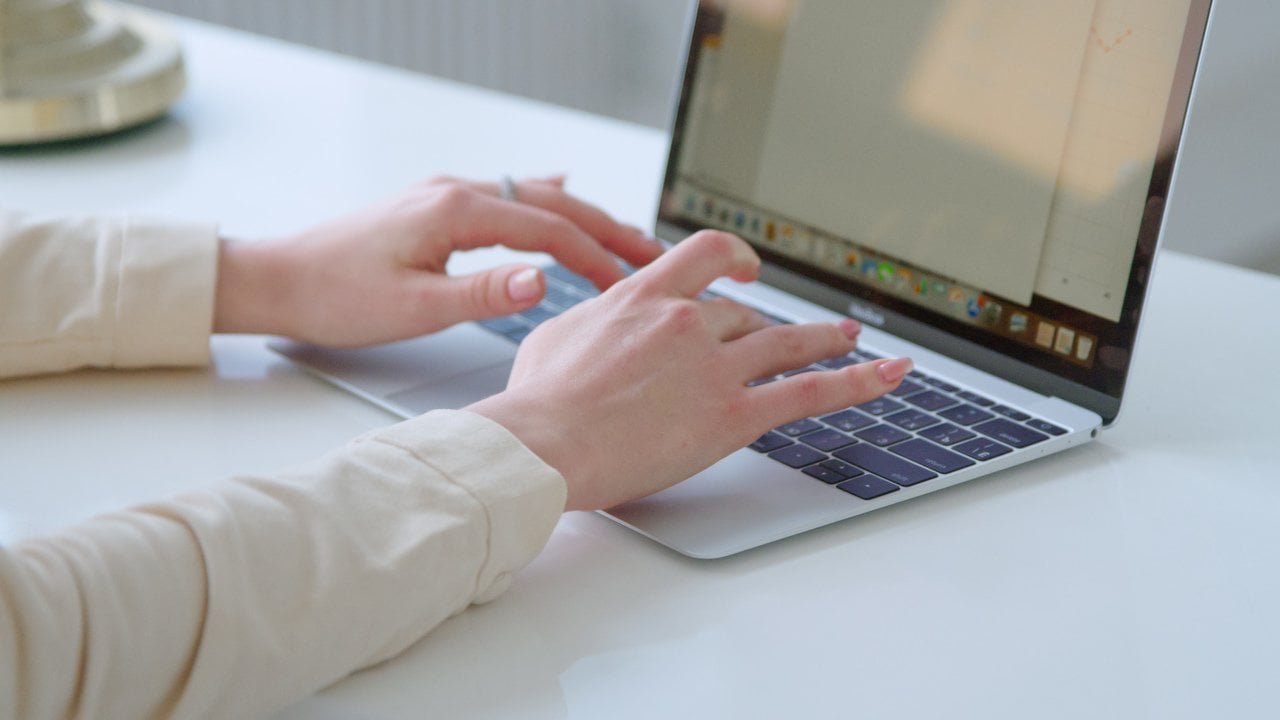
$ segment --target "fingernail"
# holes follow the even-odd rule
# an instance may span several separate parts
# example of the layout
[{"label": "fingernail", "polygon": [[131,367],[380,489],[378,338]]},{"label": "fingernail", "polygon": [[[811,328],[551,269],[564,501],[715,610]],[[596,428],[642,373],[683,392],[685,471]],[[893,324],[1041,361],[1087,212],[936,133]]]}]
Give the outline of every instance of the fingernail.
[{"label": "fingernail", "polygon": [[540,279],[540,271],[536,268],[526,268],[510,276],[507,283],[507,291],[510,299],[515,302],[522,303],[537,299],[543,294]]},{"label": "fingernail", "polygon": [[836,324],[849,340],[855,340],[860,333],[862,327],[860,323],[853,319],[844,319]]},{"label": "fingernail", "polygon": [[912,359],[903,357],[886,361],[880,364],[877,368],[877,373],[882,382],[886,384],[893,384],[899,382],[913,367]]}]

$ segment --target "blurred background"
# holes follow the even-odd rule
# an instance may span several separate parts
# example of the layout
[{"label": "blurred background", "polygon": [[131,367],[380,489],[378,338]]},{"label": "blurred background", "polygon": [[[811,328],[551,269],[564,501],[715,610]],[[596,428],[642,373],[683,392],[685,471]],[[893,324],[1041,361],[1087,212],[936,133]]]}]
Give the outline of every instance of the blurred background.
[{"label": "blurred background", "polygon": [[[684,24],[691,0],[135,0],[137,4],[254,32],[659,128],[665,128],[678,75]],[[1167,241],[1169,247],[1280,275],[1280,215],[1244,211],[1259,204],[1280,207],[1280,78],[1280,4],[1272,0],[1215,0],[1215,14],[1206,48]],[[1251,177],[1248,191],[1225,192],[1224,178]],[[1240,218],[1251,218],[1252,225],[1241,226]]]},{"label": "blurred background", "polygon": [[678,71],[676,59],[681,50],[683,25],[690,0],[141,0],[134,3],[426,73],[522,95],[656,127],[666,126],[668,102]]}]

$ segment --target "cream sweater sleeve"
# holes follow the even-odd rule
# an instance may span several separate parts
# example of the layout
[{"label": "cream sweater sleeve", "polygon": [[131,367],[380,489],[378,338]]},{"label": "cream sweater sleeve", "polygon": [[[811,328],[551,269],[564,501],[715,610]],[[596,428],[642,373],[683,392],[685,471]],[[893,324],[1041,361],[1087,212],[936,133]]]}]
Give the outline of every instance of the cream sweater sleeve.
[{"label": "cream sweater sleeve", "polygon": [[99,518],[59,534],[0,549],[0,717],[25,718],[257,718],[367,665],[396,655],[450,615],[502,592],[513,572],[529,562],[544,545],[564,506],[564,481],[499,425],[464,411],[438,411],[364,436],[310,465],[278,476],[235,479],[205,491]]},{"label": "cream sweater sleeve", "polygon": [[[364,436],[309,465],[280,475],[234,479],[201,491],[94,519],[60,533],[0,548],[0,718],[260,717],[353,671],[397,654],[449,615],[497,595],[544,544],[565,505],[564,480],[499,425],[464,411],[438,411]],[[216,237],[211,228],[125,221],[40,222],[0,212],[0,375],[47,372],[81,366],[197,363],[205,361],[216,259]]]},{"label": "cream sweater sleeve", "polygon": [[0,209],[0,377],[67,370],[79,367],[137,367],[151,365],[198,365],[208,361],[208,338],[212,324],[217,245],[216,229],[211,225],[132,219],[83,218],[44,220]]}]

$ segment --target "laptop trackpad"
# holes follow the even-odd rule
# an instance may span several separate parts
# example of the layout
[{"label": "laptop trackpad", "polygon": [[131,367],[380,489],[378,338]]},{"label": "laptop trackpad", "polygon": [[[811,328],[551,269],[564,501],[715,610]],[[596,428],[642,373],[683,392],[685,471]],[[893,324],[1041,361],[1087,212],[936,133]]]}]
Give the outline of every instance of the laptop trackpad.
[{"label": "laptop trackpad", "polygon": [[[429,386],[438,386],[452,382],[473,387],[473,381],[464,379],[476,374],[491,376],[496,372],[501,374],[501,382],[472,399],[478,399],[504,388],[516,349],[514,344],[472,323],[463,323],[428,336],[366,348],[352,349],[334,349],[280,340],[269,344],[274,350],[330,380],[373,398],[389,398],[396,395],[418,395]],[[446,404],[434,407],[452,407]]]},{"label": "laptop trackpad", "polygon": [[403,408],[411,414],[419,414],[436,409],[458,409],[503,390],[506,385],[513,362],[508,361],[450,377],[423,383],[406,390],[387,396],[388,403]]}]

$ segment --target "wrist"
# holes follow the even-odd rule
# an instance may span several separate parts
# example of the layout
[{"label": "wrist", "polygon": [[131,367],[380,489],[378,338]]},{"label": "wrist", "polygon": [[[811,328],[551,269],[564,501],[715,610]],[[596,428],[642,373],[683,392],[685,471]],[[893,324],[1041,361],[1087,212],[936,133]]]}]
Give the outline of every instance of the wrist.
[{"label": "wrist", "polygon": [[566,485],[565,511],[595,509],[584,495],[579,470],[573,460],[573,453],[566,453],[563,434],[547,422],[546,413],[535,403],[522,405],[506,391],[467,406],[466,410],[489,419],[502,426],[545,463],[559,472]]},{"label": "wrist", "polygon": [[215,333],[272,334],[289,335],[289,330],[283,319],[289,316],[286,305],[289,294],[287,284],[287,265],[277,243],[248,241],[220,238],[219,242],[213,328]]}]

